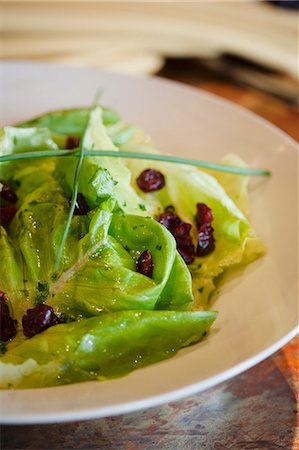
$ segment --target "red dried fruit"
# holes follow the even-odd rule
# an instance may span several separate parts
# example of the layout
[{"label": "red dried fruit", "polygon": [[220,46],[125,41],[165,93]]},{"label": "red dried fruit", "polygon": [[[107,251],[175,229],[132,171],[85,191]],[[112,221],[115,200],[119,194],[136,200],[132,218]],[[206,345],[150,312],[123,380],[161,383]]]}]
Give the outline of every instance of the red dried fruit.
[{"label": "red dried fruit", "polygon": [[10,203],[16,203],[18,199],[17,195],[16,194],[10,185],[4,180],[0,179],[0,199],[2,199]]},{"label": "red dried fruit", "polygon": [[66,141],[65,148],[70,150],[71,149],[78,148],[80,145],[80,137],[76,136],[69,135],[71,136],[68,136]]},{"label": "red dried fruit", "polygon": [[194,260],[194,255],[195,249],[190,234],[192,226],[189,224],[182,221],[179,216],[175,213],[175,209],[171,206],[168,206],[162,214],[158,218],[158,222],[165,226],[173,235],[176,241],[177,245],[177,249],[180,254],[183,258],[186,264],[191,264]]},{"label": "red dried fruit", "polygon": [[198,203],[197,205],[196,221],[198,229],[198,243],[196,252],[196,256],[205,256],[212,252],[215,248],[214,230],[211,224],[213,220],[212,210],[206,204],[202,203]]},{"label": "red dried fruit", "polygon": [[201,226],[198,231],[198,245],[197,247],[196,256],[205,256],[210,253],[215,249],[215,240],[213,236],[213,232],[214,230],[211,225],[212,224],[207,223],[202,225]]},{"label": "red dried fruit", "polygon": [[211,223],[213,219],[211,207],[210,209],[206,204],[202,203],[197,203],[197,206],[196,204],[197,209],[196,218],[195,216],[197,227],[199,227],[205,223]]},{"label": "red dried fruit", "polygon": [[45,330],[50,327],[51,327],[60,323],[60,319],[55,314],[52,307],[48,305],[44,304],[39,304],[33,308],[27,309],[26,313],[22,319],[23,332],[26,337],[31,337]]},{"label": "red dried fruit", "polygon": [[214,230],[211,224],[213,219],[212,210],[205,203],[197,203],[197,210],[195,218],[198,229],[198,240],[197,249],[195,254],[195,248],[192,242],[192,238],[190,235],[191,229],[191,225],[182,221],[176,213],[172,206],[167,207],[164,212],[158,217],[158,221],[167,228],[175,237],[177,244],[177,249],[187,264],[191,264],[194,260],[195,255],[197,256],[205,256],[213,251],[215,247],[215,240],[213,234]]},{"label": "red dried fruit", "polygon": [[158,222],[165,226],[169,231],[173,231],[174,233],[175,228],[181,224],[182,222],[175,212],[174,208],[171,206],[167,206],[163,214],[162,212],[158,218]]},{"label": "red dried fruit", "polygon": [[0,291],[0,339],[4,342],[6,342],[16,336],[17,330],[17,321],[13,319],[10,315],[10,314],[5,293],[2,291]]},{"label": "red dried fruit", "polygon": [[192,264],[192,263],[194,260],[194,245],[192,244],[190,245],[179,245],[177,249],[179,253],[182,257],[187,265]]},{"label": "red dried fruit", "polygon": [[10,205],[6,206],[1,206],[0,209],[0,225],[3,226],[8,225],[13,218],[17,211],[17,208],[13,205]]},{"label": "red dried fruit", "polygon": [[150,251],[149,250],[145,250],[140,256],[137,262],[136,267],[137,272],[138,272],[150,278],[152,278],[153,268],[154,268],[153,259]]},{"label": "red dried fruit", "polygon": [[160,172],[154,169],[146,169],[139,175],[136,181],[139,188],[144,192],[153,192],[162,189],[165,185],[165,180],[164,175]]}]

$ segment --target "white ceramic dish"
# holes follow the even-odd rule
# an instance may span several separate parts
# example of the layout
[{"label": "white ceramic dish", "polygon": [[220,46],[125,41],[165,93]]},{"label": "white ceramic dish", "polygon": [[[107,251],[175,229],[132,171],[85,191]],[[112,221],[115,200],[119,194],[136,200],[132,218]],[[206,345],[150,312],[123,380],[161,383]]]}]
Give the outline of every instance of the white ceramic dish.
[{"label": "white ceramic dish", "polygon": [[158,79],[130,77],[91,69],[68,68],[57,65],[7,62],[1,65],[1,125],[16,122],[53,109],[87,105],[91,103],[98,88],[103,89],[102,103],[117,108],[125,120],[137,124],[149,132],[159,149],[181,155],[216,162],[228,152],[236,152],[252,166],[270,169],[273,177],[253,180],[251,190],[252,209],[251,214],[252,221],[268,248],[268,254],[248,267],[242,275],[234,278],[222,287],[215,306],[220,313],[211,333],[205,341],[182,351],[174,358],[137,371],[123,378],[105,382],[91,382],[45,389],[0,391],[1,423],[37,423],[78,420],[120,414],[169,402],[201,391],[240,373],[267,357],[286,343],[296,334],[298,321],[297,284],[298,153],[296,143],[285,134],[265,121],[235,105],[211,95],[179,84]]}]

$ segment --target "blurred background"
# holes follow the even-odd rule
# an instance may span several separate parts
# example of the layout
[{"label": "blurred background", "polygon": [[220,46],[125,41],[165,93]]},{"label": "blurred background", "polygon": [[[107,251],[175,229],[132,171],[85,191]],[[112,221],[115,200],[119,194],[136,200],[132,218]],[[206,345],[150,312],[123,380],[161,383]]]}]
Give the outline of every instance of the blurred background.
[{"label": "blurred background", "polygon": [[299,140],[298,113],[298,1],[197,1],[189,2],[167,1],[162,2],[148,1],[143,2],[105,1],[42,1],[34,2],[9,0],[0,2],[2,27],[1,59],[34,60],[103,68],[141,75],[156,75],[181,81],[215,93],[238,103],[268,119]]}]

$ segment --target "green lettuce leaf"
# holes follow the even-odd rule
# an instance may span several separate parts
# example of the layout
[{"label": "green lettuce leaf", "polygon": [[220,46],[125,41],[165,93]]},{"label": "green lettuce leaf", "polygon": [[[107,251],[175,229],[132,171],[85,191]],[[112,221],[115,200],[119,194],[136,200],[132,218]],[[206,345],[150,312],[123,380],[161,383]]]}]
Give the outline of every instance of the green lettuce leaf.
[{"label": "green lettuce leaf", "polygon": [[8,299],[10,299],[10,306],[13,312],[15,318],[20,319],[26,307],[29,307],[30,303],[28,303],[28,294],[26,290],[23,268],[23,263],[20,251],[15,245],[14,241],[8,235],[6,230],[2,227],[0,227],[0,248],[1,260],[0,269],[1,291],[5,292]]},{"label": "green lettuce leaf", "polygon": [[[19,126],[26,128],[34,127],[35,128],[47,128],[52,134],[57,135],[70,136],[68,135],[82,137],[87,123],[89,119],[90,108],[79,108],[81,109],[58,110],[37,117],[21,124]],[[110,108],[102,108],[103,113],[102,116],[104,125],[107,126],[116,124],[120,119],[119,114],[114,110]]]},{"label": "green lettuce leaf", "polygon": [[[24,271],[27,291],[32,304],[42,300],[52,305],[56,311],[69,319],[100,314],[102,312],[135,309],[154,309],[160,297],[165,307],[175,305],[176,309],[189,309],[193,299],[191,287],[191,279],[188,269],[182,262],[176,251],[175,241],[170,233],[153,219],[149,218],[140,206],[140,199],[130,185],[130,172],[120,159],[89,157],[84,159],[79,182],[79,192],[83,193],[92,209],[87,216],[74,216],[64,250],[62,264],[58,273],[53,269],[67,217],[69,203],[65,193],[65,184],[71,190],[77,162],[76,158],[54,158],[54,170],[43,170],[42,163],[24,166],[14,174],[14,179],[18,184],[18,194],[21,200],[19,209],[10,227],[11,235],[20,250],[24,263]],[[87,148],[108,148],[117,151],[106,131],[103,122],[102,110],[98,107],[90,111],[90,118],[83,140],[83,145]],[[136,261],[143,250],[150,250],[153,256],[155,269],[152,280],[136,272]],[[171,288],[174,278],[177,289]],[[136,215],[127,215],[132,210]]]},{"label": "green lettuce leaf", "polygon": [[[19,153],[42,150],[57,150],[58,146],[54,141],[50,132],[47,128],[24,128],[24,129],[13,127],[6,127],[0,130],[0,152],[1,156],[8,155],[15,153]],[[16,172],[24,168],[24,162],[15,161],[11,162],[0,163],[0,178],[10,181]],[[46,161],[35,160],[31,160],[27,160],[27,164],[43,167],[46,171],[53,170],[54,166],[51,158]]]},{"label": "green lettuce leaf", "polygon": [[[189,166],[103,157],[84,157],[77,191],[83,194],[88,204],[89,212],[82,216],[73,215],[58,271],[55,263],[67,220],[78,158],[70,156],[54,158],[11,162],[0,164],[1,177],[11,183],[18,195],[17,212],[9,226],[0,228],[0,249],[3,263],[0,267],[1,288],[7,295],[12,316],[19,321],[18,335],[7,345],[8,351],[0,359],[0,387],[41,387],[90,380],[99,380],[121,376],[135,369],[172,356],[181,348],[200,340],[215,319],[217,313],[195,311],[208,308],[211,295],[220,276],[231,268],[246,264],[263,253],[264,247],[248,220],[248,178],[199,170]],[[7,127],[0,131],[0,154],[64,148],[68,136],[79,136],[84,149],[116,151],[120,149],[152,153],[156,151],[142,132],[134,127],[124,124],[113,110],[99,107],[55,112],[34,119],[17,127]],[[213,211],[216,249],[205,257],[197,258],[188,268],[176,249],[176,243],[170,232],[155,220],[166,206],[173,205],[181,218],[193,225],[192,237],[196,240],[195,212],[197,202],[205,202]],[[27,309],[42,301],[50,305],[63,322],[29,339],[23,336],[21,325],[22,316]],[[136,179],[142,170],[150,167],[155,168],[165,175],[166,187],[154,193],[143,193],[137,186]],[[154,266],[152,279],[136,271],[136,264],[141,253],[149,249],[153,258]],[[225,163],[243,165],[242,161],[230,154]]]},{"label": "green lettuce leaf", "polygon": [[[190,309],[193,300],[191,278],[188,269],[177,254],[175,240],[169,232],[152,218],[126,214],[121,211],[112,211],[105,202],[85,216],[73,216],[70,232],[67,238],[60,269],[56,273],[54,266],[68,213],[69,203],[60,184],[53,173],[41,171],[39,167],[26,166],[14,176],[18,182],[21,201],[19,209],[10,226],[10,236],[19,252],[23,267],[24,287],[26,291],[28,307],[43,301],[53,306],[56,312],[71,320],[79,317],[97,315],[103,312],[136,309],[154,309],[160,297],[165,309]],[[135,271],[137,259],[144,250],[151,250],[154,263],[153,280]],[[20,319],[19,313],[15,318]]]},{"label": "green lettuce leaf", "polygon": [[[192,224],[192,234],[195,243],[197,239],[195,216],[197,203],[203,202],[212,209],[214,234],[216,242],[214,251],[206,256],[195,258],[194,263],[189,266],[192,278],[195,301],[194,309],[208,308],[211,294],[215,289],[215,281],[224,272],[233,267],[247,264],[264,253],[265,249],[263,244],[240,207],[247,212],[247,187],[248,181],[247,177],[242,181],[238,175],[217,174],[217,179],[212,174],[194,167],[189,166],[151,161],[150,166],[148,161],[139,161],[127,159],[126,163],[132,174],[132,184],[142,199],[151,215],[158,216],[167,206],[172,205],[183,221]],[[151,193],[144,193],[137,187],[136,180],[140,173],[149,167],[159,170],[164,174],[166,182],[165,187],[158,191]],[[140,133],[127,144],[122,146],[122,150],[155,153],[156,149],[150,144],[146,143],[148,139]],[[227,163],[238,160],[231,155]],[[232,198],[227,194],[225,187],[229,192]],[[237,164],[243,164],[239,159]],[[232,201],[233,197],[237,202]]]},{"label": "green lettuce leaf", "polygon": [[[128,214],[147,215],[143,207],[143,202],[131,186],[131,173],[120,158],[99,157],[85,157],[82,165],[78,191],[83,194],[91,207],[99,206],[101,202],[110,199],[112,208],[116,205]],[[118,151],[118,149],[113,143],[108,133],[103,121],[103,112],[100,107],[96,107],[91,111],[89,121],[83,139],[83,147],[90,150],[105,150]],[[58,166],[63,182],[68,190],[72,190],[75,171],[77,164],[77,158],[69,157],[59,159]]]},{"label": "green lettuce leaf", "polygon": [[8,351],[0,360],[0,388],[15,387],[21,388],[42,387],[91,380],[102,380],[122,376],[134,370],[165,359],[175,355],[179,349],[199,341],[207,331],[217,316],[215,312],[138,311],[121,311],[66,324],[56,325],[39,334]]},{"label": "green lettuce leaf", "polygon": [[[83,239],[78,242],[79,249],[74,263],[50,284],[48,303],[52,305],[56,310],[71,318],[76,318],[82,315],[86,317],[99,314],[103,312],[138,309],[154,309],[166,285],[174,280],[174,274],[172,270],[176,257],[176,247],[173,237],[153,219],[100,211],[95,214],[90,224],[89,232]],[[176,283],[182,283],[182,292],[172,292],[172,297],[167,299],[175,303],[178,309],[184,309],[191,305],[193,299],[191,278],[189,278],[188,270],[185,265]],[[153,257],[154,264],[153,279],[136,272],[136,262],[139,256],[145,250],[150,250]],[[101,223],[103,227],[100,236]]]}]

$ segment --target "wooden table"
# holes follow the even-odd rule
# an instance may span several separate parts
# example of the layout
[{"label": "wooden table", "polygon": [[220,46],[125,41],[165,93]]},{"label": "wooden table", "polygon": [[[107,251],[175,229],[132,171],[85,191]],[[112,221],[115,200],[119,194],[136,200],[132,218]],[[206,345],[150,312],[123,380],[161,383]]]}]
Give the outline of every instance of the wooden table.
[{"label": "wooden table", "polygon": [[[290,449],[295,450],[299,449],[297,407],[299,387],[298,358],[298,347],[299,341],[298,336],[272,356],[244,373],[211,389],[185,399],[147,410],[119,416],[95,420],[63,424],[20,426],[4,426],[1,433],[2,449],[52,449],[85,449],[164,450],[220,450],[224,449],[243,450],[251,449],[260,450]],[[269,120],[299,141],[298,116],[296,110],[285,103],[261,92],[239,86],[221,78],[202,76],[194,71],[194,67],[182,62],[172,62],[158,75],[183,81],[229,99],[253,111]]]}]

